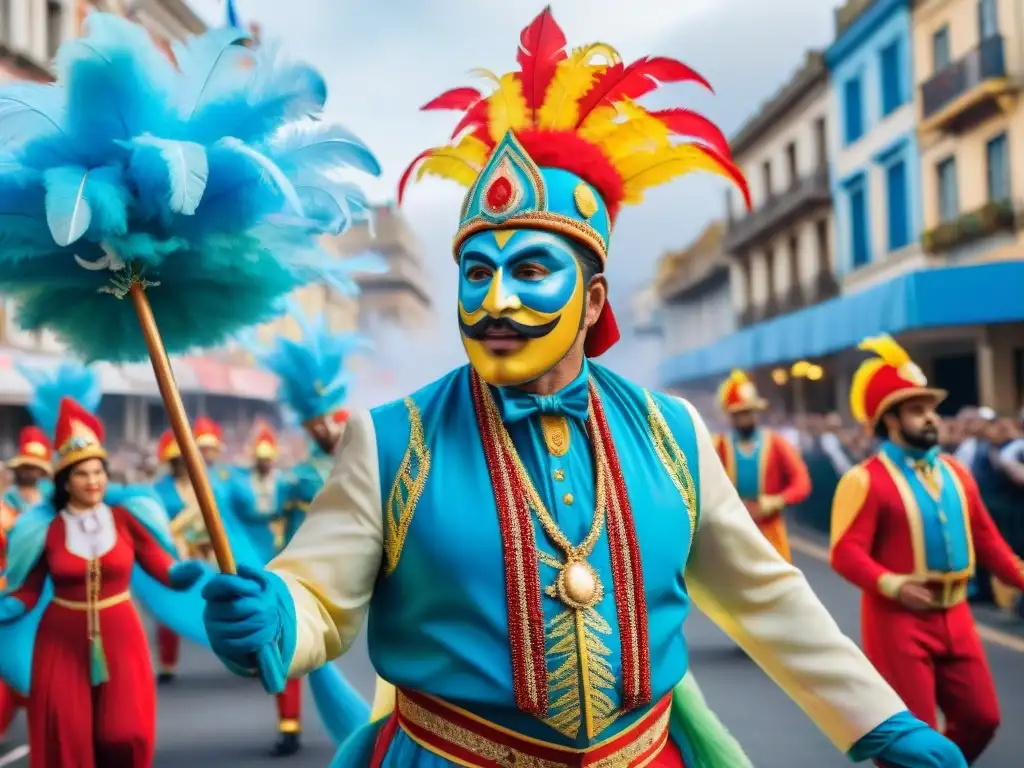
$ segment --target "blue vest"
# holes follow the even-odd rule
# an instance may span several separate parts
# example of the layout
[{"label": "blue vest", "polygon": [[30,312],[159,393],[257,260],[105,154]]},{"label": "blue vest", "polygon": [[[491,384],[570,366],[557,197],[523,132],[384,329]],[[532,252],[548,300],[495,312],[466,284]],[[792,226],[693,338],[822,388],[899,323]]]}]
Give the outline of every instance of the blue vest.
[{"label": "blue vest", "polygon": [[[533,516],[546,635],[548,684],[546,717],[539,718],[518,710],[513,685],[503,545],[497,509],[472,400],[469,366],[456,370],[408,398],[373,410],[384,509],[385,563],[369,611],[369,644],[372,661],[381,677],[399,686],[431,694],[523,735],[569,746],[586,746],[611,737],[637,720],[645,708],[622,711],[621,650],[614,584],[606,529],[587,559],[604,586],[604,599],[578,617],[549,592],[558,571],[550,564],[559,553]],[[681,627],[690,609],[683,574],[699,509],[687,507],[681,489],[688,481],[699,499],[696,440],[689,412],[679,401],[647,391],[592,363],[585,367],[598,389],[625,480],[641,556],[648,617],[651,702],[661,699],[682,679],[687,668],[687,650]],[[546,446],[538,415],[512,425],[508,431],[530,478],[561,531],[576,545],[585,537],[595,513],[594,464],[585,425],[569,418],[569,446],[563,456],[553,456]],[[500,401],[501,391],[491,388],[492,396]]]}]

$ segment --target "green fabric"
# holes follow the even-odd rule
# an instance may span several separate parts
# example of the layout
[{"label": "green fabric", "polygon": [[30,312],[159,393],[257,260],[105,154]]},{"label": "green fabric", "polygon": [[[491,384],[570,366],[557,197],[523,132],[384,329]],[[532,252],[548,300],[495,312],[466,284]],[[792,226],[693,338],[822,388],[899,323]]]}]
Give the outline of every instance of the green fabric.
[{"label": "green fabric", "polygon": [[754,768],[752,763],[738,742],[709,707],[692,674],[689,670],[684,678],[673,690],[671,716],[673,722],[686,736],[696,764],[691,768]]},{"label": "green fabric", "polygon": [[109,681],[109,675],[105,650],[100,636],[96,635],[91,639],[90,670],[90,677],[92,686],[97,686],[105,683]]}]

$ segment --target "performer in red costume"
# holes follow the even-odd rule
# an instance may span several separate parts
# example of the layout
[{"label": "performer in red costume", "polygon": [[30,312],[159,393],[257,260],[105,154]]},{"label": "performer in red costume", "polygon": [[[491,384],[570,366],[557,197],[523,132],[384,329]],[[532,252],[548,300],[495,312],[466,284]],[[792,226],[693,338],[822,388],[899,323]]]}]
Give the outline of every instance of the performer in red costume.
[{"label": "performer in red costume", "polygon": [[812,492],[807,466],[795,449],[781,436],[759,426],[758,414],[766,408],[766,402],[760,398],[754,385],[743,372],[736,370],[721,386],[719,392],[720,405],[731,419],[733,432],[715,436],[715,447],[732,482],[759,529],[782,557],[792,563],[790,546],[783,513],[786,508],[801,503]]},{"label": "performer in red costume", "polygon": [[[7,533],[13,526],[19,513],[26,508],[42,501],[43,495],[50,492],[49,479],[52,469],[52,448],[44,432],[34,425],[21,429],[17,454],[6,465],[15,475],[15,484],[0,497],[0,594],[6,589]],[[0,740],[4,737],[18,711],[25,707],[26,700],[5,683],[0,680]]]},{"label": "performer in red costume", "polygon": [[991,672],[966,598],[967,584],[978,562],[1003,581],[1024,590],[1024,569],[993,523],[967,468],[939,450],[936,408],[947,393],[929,387],[924,375],[894,340],[885,336],[866,340],[860,346],[878,356],[863,363],[854,376],[850,402],[854,416],[884,441],[877,454],[855,467],[841,479],[833,501],[831,559],[833,569],[862,590],[862,634],[865,653],[917,717],[935,727],[939,708],[945,716],[947,736],[960,747],[969,764],[977,760],[993,737],[1001,718]]},{"label": "performer in red costume", "polygon": [[[34,642],[29,705],[31,768],[147,768],[153,764],[155,733],[155,688],[148,644],[128,587],[135,564],[169,587],[176,561],[161,545],[138,500],[126,497],[124,506],[108,506],[103,502],[108,489],[107,453],[102,444],[103,423],[71,399],[62,400],[56,428],[57,451],[52,506],[38,559],[20,586],[0,600],[0,622],[18,620],[36,605],[49,578],[55,591],[40,623]],[[175,588],[187,586],[178,578]]]}]

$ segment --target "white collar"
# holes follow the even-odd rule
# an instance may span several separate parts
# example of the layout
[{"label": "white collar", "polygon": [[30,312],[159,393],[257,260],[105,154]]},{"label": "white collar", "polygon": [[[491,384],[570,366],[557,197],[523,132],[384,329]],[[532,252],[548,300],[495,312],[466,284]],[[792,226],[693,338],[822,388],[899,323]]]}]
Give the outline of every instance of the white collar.
[{"label": "white collar", "polygon": [[92,509],[77,513],[73,513],[64,508],[60,513],[65,522],[65,544],[69,552],[84,559],[91,559],[101,557],[109,552],[116,545],[117,533],[112,511],[106,504],[101,503]]}]

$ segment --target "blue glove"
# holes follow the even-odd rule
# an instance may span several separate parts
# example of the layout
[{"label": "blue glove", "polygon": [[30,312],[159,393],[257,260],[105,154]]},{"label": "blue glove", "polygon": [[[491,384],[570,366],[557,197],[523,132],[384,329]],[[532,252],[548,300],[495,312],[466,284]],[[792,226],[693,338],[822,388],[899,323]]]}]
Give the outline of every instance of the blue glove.
[{"label": "blue glove", "polygon": [[217,574],[203,587],[202,596],[206,601],[203,618],[211,648],[230,670],[242,676],[258,675],[269,693],[281,693],[287,681],[287,671],[295,649],[296,620],[293,600],[283,581],[273,573],[241,564],[236,575]]},{"label": "blue glove", "polygon": [[11,623],[21,618],[26,612],[26,606],[19,599],[12,596],[0,597],[0,624]]},{"label": "blue glove", "polygon": [[171,588],[176,591],[187,591],[194,587],[201,579],[209,573],[213,573],[213,569],[205,563],[197,560],[189,560],[173,564],[169,572],[169,579]]},{"label": "blue glove", "polygon": [[906,711],[893,716],[859,740],[849,752],[850,759],[856,762],[872,759],[888,768],[968,768],[968,764],[960,750],[955,744]]}]

